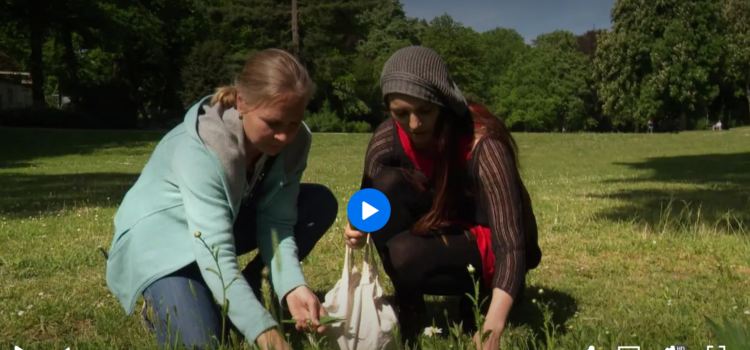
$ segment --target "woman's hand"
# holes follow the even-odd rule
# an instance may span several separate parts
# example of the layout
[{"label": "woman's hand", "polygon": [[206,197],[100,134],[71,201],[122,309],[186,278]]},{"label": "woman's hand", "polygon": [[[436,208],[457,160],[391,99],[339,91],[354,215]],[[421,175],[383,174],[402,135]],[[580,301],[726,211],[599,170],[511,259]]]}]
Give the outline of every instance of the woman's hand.
[{"label": "woman's hand", "polygon": [[258,336],[256,342],[262,350],[291,350],[291,346],[286,342],[276,328],[272,328]]},{"label": "woman's hand", "polygon": [[317,297],[307,286],[300,286],[287,294],[286,300],[292,317],[296,320],[296,330],[302,330],[306,328],[315,329],[319,332],[323,332],[326,328],[320,325],[319,317],[327,316],[326,309],[322,306]]},{"label": "woman's hand", "polygon": [[484,341],[484,343],[480,345],[480,334],[477,332],[474,337],[474,341],[478,349],[487,350],[497,350],[499,347],[499,342],[505,327],[506,321],[511,308],[513,304],[513,298],[506,292],[498,288],[493,288],[492,298],[490,304],[485,320],[483,330],[485,333],[489,331],[491,332]]},{"label": "woman's hand", "polygon": [[480,342],[480,336],[479,332],[475,333],[473,339],[477,349],[486,350],[499,350],[499,342],[503,331],[503,327],[494,327],[490,325],[485,325],[484,332],[491,331],[487,336],[482,345]]},{"label": "woman's hand", "polygon": [[361,249],[366,243],[367,233],[362,232],[352,227],[350,223],[347,223],[345,230],[345,234],[348,246],[353,249]]}]

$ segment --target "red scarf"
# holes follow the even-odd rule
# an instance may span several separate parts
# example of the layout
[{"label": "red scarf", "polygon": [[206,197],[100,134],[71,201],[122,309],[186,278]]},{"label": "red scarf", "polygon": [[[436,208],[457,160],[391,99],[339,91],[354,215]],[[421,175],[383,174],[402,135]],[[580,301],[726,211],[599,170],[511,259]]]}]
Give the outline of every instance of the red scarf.
[{"label": "red scarf", "polygon": [[[491,247],[491,231],[488,227],[460,222],[457,222],[465,227],[476,236],[476,240],[483,264],[482,268],[484,284],[486,288],[490,288],[494,274],[494,269],[495,257]],[[400,142],[406,154],[412,161],[418,169],[424,173],[428,178],[432,176],[434,168],[434,159],[414,148],[408,136],[399,123],[394,121],[397,127]],[[470,158],[474,140],[474,135],[469,135],[459,140],[460,154],[460,164],[463,165]],[[482,126],[479,124],[475,124],[475,129]]]}]

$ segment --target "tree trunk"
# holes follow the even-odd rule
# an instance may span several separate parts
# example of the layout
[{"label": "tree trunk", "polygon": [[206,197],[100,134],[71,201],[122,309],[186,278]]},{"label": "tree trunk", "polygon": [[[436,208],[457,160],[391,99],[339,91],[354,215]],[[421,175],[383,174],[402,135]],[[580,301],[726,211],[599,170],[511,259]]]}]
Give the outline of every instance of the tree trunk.
[{"label": "tree trunk", "polygon": [[293,53],[296,58],[300,60],[299,53],[299,40],[298,17],[298,4],[297,0],[292,0],[292,24],[293,46]]},{"label": "tree trunk", "polygon": [[30,62],[30,72],[32,80],[32,91],[33,103],[35,107],[46,107],[44,89],[45,82],[43,60],[43,43],[46,28],[43,17],[43,3],[39,0],[28,0],[28,6],[31,53]]},{"label": "tree trunk", "polygon": [[72,33],[70,19],[68,16],[69,11],[68,6],[68,1],[64,1],[63,6],[64,12],[61,27],[61,39],[64,49],[64,53],[63,53],[66,66],[66,79],[64,92],[69,96],[72,103],[77,102],[78,92],[77,62],[72,40]]},{"label": "tree trunk", "polygon": [[683,131],[687,130],[687,117],[685,112],[682,112],[680,116],[680,120],[679,131]]},{"label": "tree trunk", "polygon": [[749,77],[746,82],[746,96],[748,104],[748,116],[750,119],[750,77]]}]

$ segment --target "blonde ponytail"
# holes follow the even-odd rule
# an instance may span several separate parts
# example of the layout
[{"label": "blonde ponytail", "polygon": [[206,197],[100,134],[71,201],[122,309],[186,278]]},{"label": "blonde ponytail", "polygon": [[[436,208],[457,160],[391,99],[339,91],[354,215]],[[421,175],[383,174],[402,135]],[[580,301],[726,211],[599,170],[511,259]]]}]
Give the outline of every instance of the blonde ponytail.
[{"label": "blonde ponytail", "polygon": [[294,56],[285,51],[277,49],[266,49],[255,54],[248,60],[232,86],[225,86],[217,89],[211,100],[211,106],[220,103],[222,107],[229,108],[236,107],[237,97],[240,93],[245,103],[256,107],[270,103],[274,103],[280,99],[291,97],[303,99],[307,104],[315,92],[316,87],[306,70]]},{"label": "blonde ponytail", "polygon": [[217,89],[211,100],[210,104],[212,106],[218,103],[224,108],[229,108],[236,107],[236,103],[238,90],[232,86],[225,86]]}]

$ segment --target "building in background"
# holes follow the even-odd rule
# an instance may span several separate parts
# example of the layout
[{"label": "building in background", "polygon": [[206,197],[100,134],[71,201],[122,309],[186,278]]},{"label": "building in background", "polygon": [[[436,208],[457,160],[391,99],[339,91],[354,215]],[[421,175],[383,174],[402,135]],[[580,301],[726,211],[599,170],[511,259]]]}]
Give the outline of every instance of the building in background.
[{"label": "building in background", "polygon": [[32,107],[33,102],[32,93],[32,85],[30,73],[22,71],[16,61],[0,50],[0,111],[23,108]]}]

